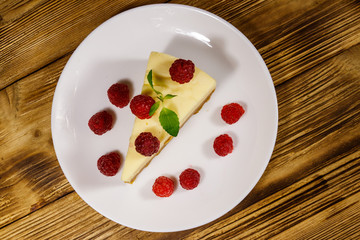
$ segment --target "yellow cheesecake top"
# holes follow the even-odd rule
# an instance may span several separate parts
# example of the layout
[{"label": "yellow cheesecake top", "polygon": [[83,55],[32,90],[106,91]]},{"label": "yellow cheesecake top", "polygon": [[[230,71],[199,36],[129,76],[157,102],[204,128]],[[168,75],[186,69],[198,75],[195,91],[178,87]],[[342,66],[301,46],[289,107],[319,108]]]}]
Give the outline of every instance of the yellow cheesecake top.
[{"label": "yellow cheesecake top", "polygon": [[156,154],[149,157],[143,156],[135,150],[134,142],[138,135],[143,132],[150,132],[160,140],[160,147],[158,154],[171,137],[162,127],[159,121],[159,114],[163,106],[168,108],[177,113],[181,127],[191,115],[198,111],[203,104],[215,89],[216,85],[216,81],[203,71],[196,67],[193,78],[190,82],[181,84],[170,79],[169,69],[172,64],[177,58],[163,53],[155,52],[151,52],[148,62],[141,94],[149,95],[157,101],[155,93],[149,84],[147,78],[149,71],[152,70],[153,76],[153,85],[156,90],[162,92],[163,95],[170,94],[176,95],[176,97],[166,100],[161,104],[159,108],[150,119],[135,119],[132,134],[129,140],[129,146],[124,165],[122,176],[123,182],[132,182],[140,172],[151,160]]}]

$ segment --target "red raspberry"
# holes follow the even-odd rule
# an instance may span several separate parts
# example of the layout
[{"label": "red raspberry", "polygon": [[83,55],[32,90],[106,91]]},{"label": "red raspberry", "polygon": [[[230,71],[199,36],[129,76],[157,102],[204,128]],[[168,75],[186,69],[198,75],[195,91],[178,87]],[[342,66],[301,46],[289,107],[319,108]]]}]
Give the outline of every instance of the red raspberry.
[{"label": "red raspberry", "polygon": [[200,179],[200,175],[198,171],[194,170],[195,169],[188,168],[181,173],[179,177],[180,184],[183,188],[187,190],[191,190],[197,187],[199,183]]},{"label": "red raspberry", "polygon": [[174,191],[175,185],[172,179],[169,178],[164,176],[159,176],[155,181],[152,187],[152,190],[155,194],[156,195],[160,197],[167,197],[171,196]]},{"label": "red raspberry", "polygon": [[145,156],[150,156],[158,152],[160,146],[160,142],[157,137],[153,136],[150,132],[143,132],[136,138],[135,143],[135,145],[136,151]]},{"label": "red raspberry", "polygon": [[237,122],[244,113],[245,112],[243,108],[240,104],[236,103],[231,103],[224,106],[223,107],[221,111],[221,116],[224,121],[229,124],[232,124]]},{"label": "red raspberry", "polygon": [[119,83],[115,83],[108,89],[107,94],[109,99],[112,104],[120,108],[127,106],[130,101],[129,93],[129,89],[127,85],[125,84]]},{"label": "red raspberry", "polygon": [[225,156],[232,152],[233,150],[233,142],[232,138],[228,135],[226,134],[224,134],[219,136],[214,140],[213,147],[216,153],[220,156]]},{"label": "red raspberry", "polygon": [[130,104],[130,108],[133,114],[139,118],[142,119],[147,119],[152,117],[150,115],[149,117],[149,112],[152,106],[155,102],[155,100],[151,97],[147,95],[137,95],[131,100]]},{"label": "red raspberry", "polygon": [[181,84],[189,82],[193,77],[193,75],[195,71],[195,66],[193,62],[190,60],[178,59],[174,61],[169,70],[170,74],[172,80],[177,82]]},{"label": "red raspberry", "polygon": [[111,130],[113,121],[112,115],[105,111],[101,111],[92,116],[88,122],[88,125],[89,127],[95,134],[100,135],[101,135],[110,130]]},{"label": "red raspberry", "polygon": [[121,158],[119,154],[115,152],[111,152],[111,153],[104,155],[99,158],[97,162],[97,166],[100,172],[106,176],[114,176],[118,171],[120,167]]}]

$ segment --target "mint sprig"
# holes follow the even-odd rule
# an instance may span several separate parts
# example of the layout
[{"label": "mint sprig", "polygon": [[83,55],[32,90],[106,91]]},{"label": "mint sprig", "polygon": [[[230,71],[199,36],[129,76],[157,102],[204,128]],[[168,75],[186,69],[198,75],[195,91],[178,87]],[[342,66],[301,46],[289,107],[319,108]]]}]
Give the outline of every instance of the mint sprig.
[{"label": "mint sprig", "polygon": [[159,102],[155,102],[150,109],[149,114],[149,116],[152,116],[156,111],[159,107],[160,106],[160,102],[158,101]]},{"label": "mint sprig", "polygon": [[173,111],[165,107],[163,107],[160,113],[159,118],[160,123],[164,130],[168,132],[170,135],[175,137],[178,135],[179,129],[179,119],[176,113]]},{"label": "mint sprig", "polygon": [[161,95],[162,97],[162,93],[156,90],[155,89],[153,85],[152,76],[152,70],[150,70],[147,76],[147,81],[148,79],[149,84],[153,90],[157,95]]},{"label": "mint sprig", "polygon": [[[175,137],[178,135],[179,129],[179,119],[176,113],[173,111],[165,107],[163,107],[160,113],[159,117],[159,121],[164,130],[172,136]],[[150,109],[149,114],[151,116],[154,114],[159,107],[161,103],[163,104],[165,100],[170,99],[177,96],[172,94],[168,94],[164,96],[161,92],[156,90],[153,85],[153,81],[152,70],[150,70],[147,76],[147,79],[152,90],[156,93],[157,97],[160,101],[155,102]]]}]

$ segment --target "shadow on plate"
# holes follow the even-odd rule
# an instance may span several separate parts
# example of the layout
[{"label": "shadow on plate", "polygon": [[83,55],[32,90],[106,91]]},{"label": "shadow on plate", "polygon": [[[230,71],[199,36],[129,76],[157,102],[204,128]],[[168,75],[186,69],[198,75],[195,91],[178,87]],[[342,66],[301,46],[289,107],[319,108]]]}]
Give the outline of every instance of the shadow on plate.
[{"label": "shadow on plate", "polygon": [[164,52],[177,57],[187,59],[194,61],[195,65],[201,69],[206,72],[211,76],[216,79],[218,86],[226,82],[227,78],[234,70],[240,66],[236,66],[236,62],[232,56],[225,50],[226,40],[216,37],[212,38],[208,38],[198,33],[190,32],[191,33],[178,34],[169,44],[165,49]]}]

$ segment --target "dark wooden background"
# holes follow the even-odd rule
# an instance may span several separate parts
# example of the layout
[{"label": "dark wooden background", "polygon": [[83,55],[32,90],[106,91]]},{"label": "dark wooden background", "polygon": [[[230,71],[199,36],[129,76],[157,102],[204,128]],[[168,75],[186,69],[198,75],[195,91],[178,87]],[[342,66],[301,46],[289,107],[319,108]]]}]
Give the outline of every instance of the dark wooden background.
[{"label": "dark wooden background", "polygon": [[[172,1],[110,0],[47,1],[43,0],[1,0],[0,5],[0,239],[233,239],[360,239],[360,22],[360,1],[352,0],[225,0],[176,0]],[[104,21],[117,14],[137,6],[165,2],[186,4],[207,10],[227,20],[247,36],[263,57],[269,69],[276,87],[279,109],[279,125],[277,142],[270,162],[262,178],[253,190],[238,206],[221,218],[198,228],[174,233],[152,233],[131,229],[110,221],[93,210],[76,194],[62,173],[53,148],[50,127],[50,119],[53,94],[61,71],[74,50],[87,35]]]}]

